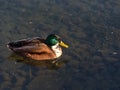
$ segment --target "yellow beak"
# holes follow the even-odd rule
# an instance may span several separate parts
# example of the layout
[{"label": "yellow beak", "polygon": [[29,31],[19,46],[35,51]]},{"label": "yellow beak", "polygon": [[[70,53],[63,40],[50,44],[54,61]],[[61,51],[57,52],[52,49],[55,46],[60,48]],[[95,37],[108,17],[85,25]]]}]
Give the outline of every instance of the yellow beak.
[{"label": "yellow beak", "polygon": [[68,45],[61,41],[59,44],[59,45],[64,47],[67,48],[68,48]]}]

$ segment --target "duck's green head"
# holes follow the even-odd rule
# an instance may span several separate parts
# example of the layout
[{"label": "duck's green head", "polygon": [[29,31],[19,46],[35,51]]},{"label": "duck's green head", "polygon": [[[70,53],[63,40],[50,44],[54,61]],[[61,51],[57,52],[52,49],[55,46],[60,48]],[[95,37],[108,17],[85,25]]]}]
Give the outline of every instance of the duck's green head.
[{"label": "duck's green head", "polygon": [[61,46],[66,47],[64,48],[68,48],[68,45],[62,42],[61,38],[57,35],[55,34],[50,34],[46,39],[45,41],[47,45],[52,46],[58,44]]}]

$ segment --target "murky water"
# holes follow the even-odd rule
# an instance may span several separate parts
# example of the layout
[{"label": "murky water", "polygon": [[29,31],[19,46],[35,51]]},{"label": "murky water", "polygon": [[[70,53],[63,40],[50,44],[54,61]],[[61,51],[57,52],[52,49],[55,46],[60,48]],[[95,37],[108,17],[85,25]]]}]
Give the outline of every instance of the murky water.
[{"label": "murky water", "polygon": [[[120,51],[120,8],[120,0],[0,0],[0,49],[1,54],[0,55],[0,90],[120,90],[120,62],[119,60],[120,56],[119,50]],[[45,61],[43,62],[27,60],[21,57],[16,55],[10,51],[6,47],[6,42],[27,38],[34,37],[38,36],[44,38],[51,33],[55,33],[61,36],[64,41],[69,44],[70,48],[66,49],[63,49],[63,54],[56,66],[50,62]]]}]

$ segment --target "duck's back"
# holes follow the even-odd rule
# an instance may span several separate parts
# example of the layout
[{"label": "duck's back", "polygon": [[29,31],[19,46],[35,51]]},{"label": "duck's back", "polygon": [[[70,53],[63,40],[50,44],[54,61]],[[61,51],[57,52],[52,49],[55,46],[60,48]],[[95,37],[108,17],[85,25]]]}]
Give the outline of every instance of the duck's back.
[{"label": "duck's back", "polygon": [[40,37],[34,37],[36,38],[28,39],[24,39],[13,42],[9,42],[7,45],[8,48],[12,50],[14,50],[14,48],[20,48],[26,46],[33,46],[37,45],[41,43],[45,43],[45,40],[43,39],[38,38]]}]

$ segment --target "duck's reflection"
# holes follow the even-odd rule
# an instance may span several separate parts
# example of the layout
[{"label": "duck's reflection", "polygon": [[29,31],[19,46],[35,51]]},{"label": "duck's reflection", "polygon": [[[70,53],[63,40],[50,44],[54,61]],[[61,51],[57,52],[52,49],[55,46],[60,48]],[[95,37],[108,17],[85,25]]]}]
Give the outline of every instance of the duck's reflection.
[{"label": "duck's reflection", "polygon": [[61,60],[61,58],[56,59],[52,60],[45,60],[41,61],[43,60],[39,61],[30,59],[20,56],[15,53],[11,53],[13,54],[9,55],[9,60],[12,60],[18,63],[23,63],[31,66],[40,67],[45,67],[49,69],[58,69],[64,65],[69,61],[66,60]]}]

